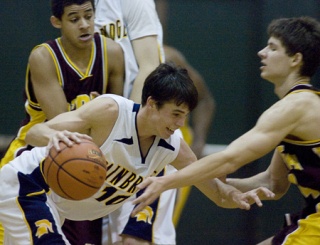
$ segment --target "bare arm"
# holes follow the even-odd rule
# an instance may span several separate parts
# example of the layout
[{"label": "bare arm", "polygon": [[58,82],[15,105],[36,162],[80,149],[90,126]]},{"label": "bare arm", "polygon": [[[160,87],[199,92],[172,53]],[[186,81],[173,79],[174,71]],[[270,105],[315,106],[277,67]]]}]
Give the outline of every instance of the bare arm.
[{"label": "bare arm", "polygon": [[130,99],[137,103],[141,103],[141,98],[143,85],[146,78],[160,63],[160,59],[158,47],[157,36],[144,36],[146,37],[139,38],[131,41],[135,55],[139,68],[137,76],[134,82],[130,97]]},{"label": "bare arm", "polygon": [[45,47],[41,46],[32,51],[29,58],[29,67],[31,75],[33,89],[38,102],[40,104],[42,109],[45,114],[47,119],[50,119],[59,114],[68,110],[67,101],[63,90],[59,82],[55,65],[48,51]]},{"label": "bare arm", "polygon": [[[207,156],[172,174],[166,176],[155,178],[148,178],[137,187],[142,189],[146,188],[143,195],[142,195],[134,201],[135,204],[139,203],[143,206],[148,204],[165,190],[195,184],[195,185],[206,180],[221,176],[224,176],[235,171],[239,168],[267,154],[275,148],[285,136],[297,129],[306,114],[305,105],[302,101],[297,101],[295,94],[288,99],[277,103],[264,113],[259,119],[255,127],[234,141],[223,151]],[[300,129],[298,133],[303,134]]]},{"label": "bare arm", "polygon": [[57,150],[59,150],[59,146],[58,141],[64,141],[67,145],[71,145],[75,142],[80,142],[81,138],[92,139],[99,147],[103,143],[110,133],[118,116],[118,105],[112,98],[97,98],[83,105],[83,106],[76,110],[60,114],[54,118],[44,123],[37,124],[29,130],[26,136],[26,142],[31,145],[38,146],[54,145]]},{"label": "bare arm", "polygon": [[110,93],[114,94],[123,95],[124,79],[124,56],[123,51],[120,45],[108,38],[107,37],[108,57],[108,75],[107,73],[108,81],[107,92]]},{"label": "bare arm", "polygon": [[304,112],[303,105],[298,109],[294,109],[291,108],[298,106],[291,99],[286,102],[280,101],[273,106],[268,110],[262,114],[254,128],[252,129],[235,140],[224,150],[218,153],[212,154],[197,161],[185,168],[167,177],[173,179],[165,181],[169,188],[174,188],[192,184],[204,180],[226,175],[234,172],[241,167],[265,155],[273,150],[279,144],[281,140],[296,128],[299,123],[300,118],[303,118]]},{"label": "bare arm", "polygon": [[[273,193],[266,189],[256,188],[257,190],[246,192],[248,193],[243,193],[234,187],[225,183],[218,179],[211,179],[195,184],[195,185],[200,191],[217,205],[221,207],[228,208],[235,208],[250,209],[250,204],[256,203],[260,206],[262,205],[258,195],[271,197]],[[196,160],[196,158],[194,154],[184,140],[181,140],[181,144],[179,153],[176,159],[171,164],[178,169],[181,169],[187,166]]]},{"label": "bare arm", "polygon": [[227,178],[227,183],[231,185],[244,192],[258,187],[263,186],[269,189],[275,193],[275,199],[280,199],[287,191],[290,185],[290,183],[287,178],[288,170],[281,157],[279,152],[275,151],[269,167],[265,171],[248,178],[241,179],[231,178]]}]

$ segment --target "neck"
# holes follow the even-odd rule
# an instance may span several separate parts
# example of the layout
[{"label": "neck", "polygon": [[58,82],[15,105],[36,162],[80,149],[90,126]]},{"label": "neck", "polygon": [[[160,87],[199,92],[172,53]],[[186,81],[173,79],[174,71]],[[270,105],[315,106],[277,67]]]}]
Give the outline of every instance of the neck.
[{"label": "neck", "polygon": [[74,61],[79,60],[86,59],[90,58],[93,47],[93,41],[90,46],[88,46],[85,48],[79,48],[65,40],[66,39],[62,36],[60,39],[60,41],[62,48],[69,58]]},{"label": "neck", "polygon": [[310,78],[308,77],[301,77],[297,79],[296,79],[291,82],[285,82],[280,85],[276,86],[275,89],[275,93],[280,99],[284,97],[288,92],[289,90],[295,86],[302,84],[310,84]]}]

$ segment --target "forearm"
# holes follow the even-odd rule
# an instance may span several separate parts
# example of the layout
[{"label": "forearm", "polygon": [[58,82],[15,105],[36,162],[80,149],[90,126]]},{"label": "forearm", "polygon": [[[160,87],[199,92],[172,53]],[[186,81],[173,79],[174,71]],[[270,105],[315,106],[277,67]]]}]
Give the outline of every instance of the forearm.
[{"label": "forearm", "polygon": [[199,184],[195,185],[198,189],[219,207],[228,208],[239,208],[239,204],[234,202],[233,196],[235,193],[242,194],[241,192],[234,187],[226,184],[224,183],[220,180],[216,178],[209,181],[206,181]]},{"label": "forearm", "polygon": [[228,178],[226,179],[226,183],[233,186],[243,192],[245,192],[251,190],[255,188],[261,187],[265,187],[272,190],[271,188],[272,188],[271,184],[269,181],[269,179],[264,172],[248,178],[238,179],[240,178]]},{"label": "forearm", "polygon": [[145,77],[145,74],[142,72],[140,70],[133,84],[132,90],[130,94],[130,100],[132,100],[137,103],[141,103],[141,99],[143,86]]},{"label": "forearm", "polygon": [[34,146],[46,146],[48,143],[51,137],[56,131],[56,130],[49,128],[46,124],[42,123],[40,123],[35,125],[27,132],[25,140],[27,144]]},{"label": "forearm", "polygon": [[[264,187],[268,189],[274,193],[275,195],[274,199],[280,199],[287,191],[290,185],[290,183],[286,180],[288,179],[282,179],[276,180],[272,178],[273,177],[269,175],[267,171],[265,171],[249,178],[242,179],[232,178],[227,178],[226,182],[230,185],[231,185],[243,192],[247,192],[253,189],[256,189],[260,187]],[[263,197],[262,200],[264,200]]]},{"label": "forearm", "polygon": [[167,189],[179,188],[179,187],[195,185],[204,181],[212,179],[217,177],[224,176],[235,171],[239,166],[237,164],[233,164],[229,161],[225,161],[224,154],[219,153],[219,155],[215,154],[204,157],[184,168],[170,175],[162,177],[163,179],[163,186]]},{"label": "forearm", "polygon": [[130,95],[130,99],[137,103],[141,103],[141,97],[144,83],[146,78],[158,65],[158,62],[157,64],[151,65],[146,66],[146,64],[142,69],[141,67],[133,84],[132,90]]}]

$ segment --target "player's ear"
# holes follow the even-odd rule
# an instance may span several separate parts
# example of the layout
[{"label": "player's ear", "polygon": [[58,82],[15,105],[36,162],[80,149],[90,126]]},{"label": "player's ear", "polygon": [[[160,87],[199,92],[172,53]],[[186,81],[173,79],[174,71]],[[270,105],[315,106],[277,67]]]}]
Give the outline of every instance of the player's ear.
[{"label": "player's ear", "polygon": [[51,16],[50,19],[50,23],[51,21],[52,26],[58,29],[62,28],[61,27],[61,20],[60,20],[56,17],[55,16]]},{"label": "player's ear", "polygon": [[296,54],[292,56],[292,65],[298,65],[298,64],[302,65],[303,61],[303,57],[302,53],[299,52],[297,53]]},{"label": "player's ear", "polygon": [[147,105],[152,108],[156,108],[156,103],[154,99],[150,96],[147,98]]}]

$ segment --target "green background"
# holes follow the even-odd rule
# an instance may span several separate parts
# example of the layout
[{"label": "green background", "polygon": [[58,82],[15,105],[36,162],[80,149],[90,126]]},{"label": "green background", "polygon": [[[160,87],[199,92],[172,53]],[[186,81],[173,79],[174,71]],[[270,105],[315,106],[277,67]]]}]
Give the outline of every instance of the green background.
[{"label": "green background", "polygon": [[[260,114],[278,99],[273,94],[273,86],[260,78],[259,72],[260,61],[256,53],[265,46],[267,41],[266,30],[268,23],[274,18],[308,15],[320,19],[320,4],[318,0],[270,0],[258,1],[240,0],[236,1],[224,0],[219,1],[211,0],[169,0],[169,9],[165,40],[167,44],[174,46],[184,53],[188,60],[203,76],[217,103],[217,111],[208,138],[208,144],[228,144],[234,139],[251,128],[255,123]],[[0,135],[11,135],[15,134],[24,115],[24,102],[23,95],[25,71],[29,53],[34,46],[47,40],[57,37],[60,33],[52,27],[49,21],[50,14],[49,1],[39,0],[2,0],[0,9],[2,42],[0,46],[1,95],[0,112]],[[194,188],[193,188],[177,229],[177,238],[178,244],[189,245],[207,244],[228,245],[247,245],[254,244],[274,234],[282,225],[284,213],[298,211],[303,202],[298,198],[296,188],[291,188],[289,192],[282,200],[275,202],[265,202],[263,208],[253,207],[251,211],[235,210],[226,210],[217,207]],[[243,177],[256,173],[265,169],[270,159],[270,155],[241,169],[231,176]]]}]

